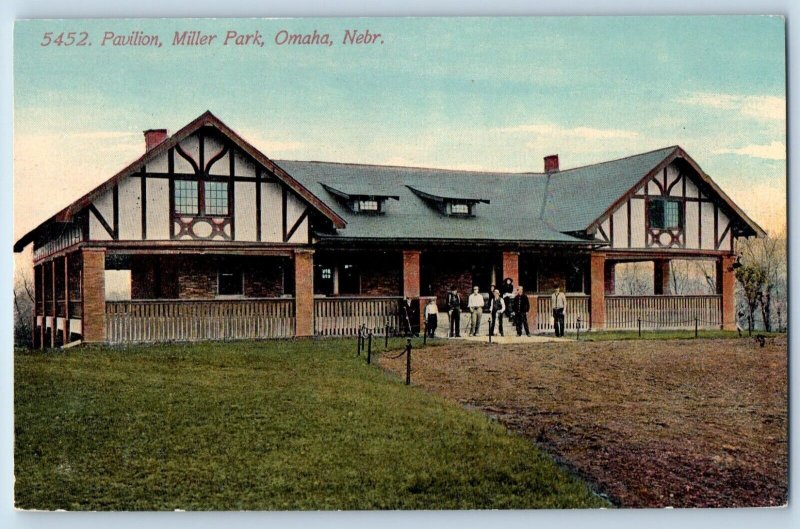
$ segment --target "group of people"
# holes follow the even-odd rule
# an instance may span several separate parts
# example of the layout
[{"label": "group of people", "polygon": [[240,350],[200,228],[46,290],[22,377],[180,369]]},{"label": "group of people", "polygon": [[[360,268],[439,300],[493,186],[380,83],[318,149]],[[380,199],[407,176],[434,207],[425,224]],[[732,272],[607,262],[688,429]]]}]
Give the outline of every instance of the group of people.
[{"label": "group of people", "polygon": [[[500,289],[492,285],[487,296],[480,292],[479,286],[474,286],[467,300],[467,308],[470,313],[469,336],[478,336],[484,311],[488,312],[490,317],[489,336],[497,334],[504,336],[503,321],[505,317],[514,324],[517,336],[530,336],[528,313],[530,309],[530,301],[521,285],[515,289],[511,278],[506,278]],[[460,327],[462,299],[454,285],[447,294],[446,305],[449,318],[448,337],[461,337]],[[566,308],[566,296],[557,288],[551,299],[556,336],[564,336],[564,312]],[[438,326],[438,317],[439,309],[436,301],[433,297],[424,309],[426,328],[429,337],[433,337]]]}]

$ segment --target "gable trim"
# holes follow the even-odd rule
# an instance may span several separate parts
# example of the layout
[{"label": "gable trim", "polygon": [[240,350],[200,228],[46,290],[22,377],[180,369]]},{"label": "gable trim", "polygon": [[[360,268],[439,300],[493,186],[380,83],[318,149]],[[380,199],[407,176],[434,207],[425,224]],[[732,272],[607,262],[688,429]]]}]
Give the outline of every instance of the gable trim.
[{"label": "gable trim", "polygon": [[610,216],[629,199],[634,197],[643,185],[645,194],[648,195],[646,184],[652,180],[663,191],[662,183],[657,180],[656,176],[667,168],[675,159],[680,158],[687,162],[694,170],[702,182],[713,190],[716,194],[747,227],[751,229],[754,235],[762,237],[766,235],[765,231],[739,208],[699,166],[681,147],[675,146],[672,152],[635,184],[624,194],[615,201],[596,219],[586,229],[589,233]]},{"label": "gable trim", "polygon": [[[319,211],[323,216],[330,220],[335,228],[342,229],[346,227],[346,221],[309,190],[292,177],[284,170],[239,135],[208,110],[174,134],[143,154],[138,158],[113,176],[60,211],[27,233],[14,244],[14,252],[20,252],[33,240],[41,228],[53,222],[69,222],[75,215],[88,206],[100,195],[112,189],[121,179],[133,174],[144,165],[162,154],[169,153],[170,157],[176,149],[181,156],[187,158],[178,144],[204,126],[213,126],[231,141],[243,152],[268,169],[277,179],[290,188],[308,205]],[[189,158],[194,170],[198,171],[197,165]]]}]

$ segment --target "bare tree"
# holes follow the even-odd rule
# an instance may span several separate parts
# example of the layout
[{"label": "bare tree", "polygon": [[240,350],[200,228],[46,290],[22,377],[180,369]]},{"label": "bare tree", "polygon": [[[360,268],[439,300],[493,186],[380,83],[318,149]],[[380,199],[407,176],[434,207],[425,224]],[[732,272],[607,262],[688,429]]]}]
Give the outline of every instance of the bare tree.
[{"label": "bare tree", "polygon": [[621,295],[645,295],[652,294],[652,267],[651,263],[645,262],[637,262],[633,263],[621,263],[615,266],[615,290]]},{"label": "bare tree", "polygon": [[[787,264],[786,241],[785,233],[769,234],[765,237],[739,240],[737,249],[741,259],[742,268],[760,271],[754,275],[759,279],[764,279],[757,285],[758,289],[752,292],[752,284],[748,287],[742,284],[746,300],[751,310],[751,317],[754,316],[756,305],[760,308],[760,316],[765,330],[771,331],[773,327],[772,323],[776,315],[772,309],[783,312],[781,318],[785,317],[787,296]],[[749,299],[754,295],[754,300]]]},{"label": "bare tree", "polygon": [[14,312],[14,337],[15,345],[23,347],[28,347],[32,346],[33,319],[34,295],[32,281],[27,275],[22,274],[18,274],[15,283],[13,292]]}]

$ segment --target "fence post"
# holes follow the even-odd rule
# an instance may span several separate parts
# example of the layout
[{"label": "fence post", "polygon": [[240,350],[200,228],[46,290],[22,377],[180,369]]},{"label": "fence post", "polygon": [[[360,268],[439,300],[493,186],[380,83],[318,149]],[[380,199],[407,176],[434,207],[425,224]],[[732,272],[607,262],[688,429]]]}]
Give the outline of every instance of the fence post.
[{"label": "fence post", "polygon": [[641,338],[641,318],[639,318],[637,319],[638,327],[638,337]]},{"label": "fence post", "polygon": [[389,329],[389,325],[387,322],[385,330],[385,342],[384,346],[385,350],[388,349]]},{"label": "fence post", "polygon": [[360,356],[361,348],[361,330],[359,327],[357,335],[357,356]]},{"label": "fence post", "polygon": [[695,317],[695,338],[698,338],[698,317]]},{"label": "fence post", "polygon": [[370,364],[371,362],[371,357],[372,341],[373,333],[370,331],[368,335],[367,359],[367,363]]},{"label": "fence post", "polygon": [[411,340],[412,339],[408,338],[406,348],[406,385],[410,385],[411,381],[411,355],[412,347]]},{"label": "fence post", "polygon": [[751,337],[752,337],[753,324],[751,315],[748,315],[748,336]]},{"label": "fence post", "polygon": [[576,340],[579,340],[580,338],[580,326],[581,320],[579,316],[576,321]]},{"label": "fence post", "polygon": [[427,335],[427,320],[424,324],[423,344],[424,346],[426,345]]}]

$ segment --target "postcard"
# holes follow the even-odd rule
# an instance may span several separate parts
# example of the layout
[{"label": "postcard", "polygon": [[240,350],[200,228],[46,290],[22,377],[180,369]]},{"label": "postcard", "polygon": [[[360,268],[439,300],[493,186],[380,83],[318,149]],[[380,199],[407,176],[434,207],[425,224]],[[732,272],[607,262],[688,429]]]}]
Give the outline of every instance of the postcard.
[{"label": "postcard", "polygon": [[710,507],[784,507],[788,500],[786,21],[774,16],[670,16],[666,17],[594,17],[17,20],[14,31],[14,503],[19,510],[130,511],[440,510]]}]

